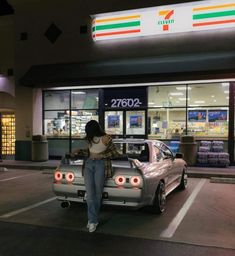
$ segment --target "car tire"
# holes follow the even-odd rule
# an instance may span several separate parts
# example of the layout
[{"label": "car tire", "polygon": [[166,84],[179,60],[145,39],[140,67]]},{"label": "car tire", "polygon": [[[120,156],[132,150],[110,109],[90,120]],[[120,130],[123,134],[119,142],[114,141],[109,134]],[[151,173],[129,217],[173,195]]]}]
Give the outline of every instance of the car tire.
[{"label": "car tire", "polygon": [[163,181],[160,181],[158,185],[157,189],[155,193],[155,196],[153,204],[153,211],[156,213],[160,214],[164,212],[165,210],[166,204],[166,200],[165,185]]},{"label": "car tire", "polygon": [[187,185],[187,171],[185,168],[182,173],[181,180],[179,185],[179,189],[183,190],[186,189]]}]

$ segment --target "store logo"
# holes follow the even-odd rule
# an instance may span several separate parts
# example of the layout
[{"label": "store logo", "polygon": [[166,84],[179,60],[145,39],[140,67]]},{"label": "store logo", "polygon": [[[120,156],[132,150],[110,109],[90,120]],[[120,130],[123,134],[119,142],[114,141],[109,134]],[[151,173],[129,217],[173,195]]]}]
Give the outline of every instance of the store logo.
[{"label": "store logo", "polygon": [[169,25],[174,23],[174,19],[172,19],[172,17],[174,14],[174,10],[162,10],[160,11],[159,11],[158,15],[162,17],[163,15],[163,19],[158,21],[158,25],[162,25],[163,32],[164,31],[169,31]]}]

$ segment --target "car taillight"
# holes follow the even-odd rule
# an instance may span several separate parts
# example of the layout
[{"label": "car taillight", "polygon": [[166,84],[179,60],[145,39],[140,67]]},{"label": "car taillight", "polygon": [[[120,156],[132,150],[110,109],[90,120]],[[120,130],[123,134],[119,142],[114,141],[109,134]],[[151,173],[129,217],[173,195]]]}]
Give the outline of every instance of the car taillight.
[{"label": "car taillight", "polygon": [[54,178],[57,182],[62,180],[62,175],[61,171],[57,170],[54,174]]},{"label": "car taillight", "polygon": [[115,183],[120,186],[124,185],[125,181],[125,177],[123,176],[116,176],[115,179]]},{"label": "car taillight", "polygon": [[66,173],[66,178],[67,182],[73,182],[74,178],[74,173],[70,172]]},{"label": "car taillight", "polygon": [[132,178],[131,176],[130,182],[132,186],[136,186],[135,187],[140,185],[141,184],[141,180],[139,176],[133,176]]}]

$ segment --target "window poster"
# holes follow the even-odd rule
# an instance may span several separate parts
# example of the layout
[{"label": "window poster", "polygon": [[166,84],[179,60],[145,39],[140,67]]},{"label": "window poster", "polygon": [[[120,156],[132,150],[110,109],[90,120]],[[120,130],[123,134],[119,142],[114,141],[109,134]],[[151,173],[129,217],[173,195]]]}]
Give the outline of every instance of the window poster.
[{"label": "window poster", "polygon": [[195,122],[193,121],[200,122],[206,122],[206,110],[189,110],[188,115],[188,121]]},{"label": "window poster", "polygon": [[120,128],[120,116],[118,115],[109,115],[108,118],[108,128]]},{"label": "window poster", "polygon": [[208,121],[211,122],[220,122],[227,121],[227,110],[209,110],[208,113]]},{"label": "window poster", "polygon": [[143,116],[141,115],[130,115],[130,128],[142,128],[143,124]]}]

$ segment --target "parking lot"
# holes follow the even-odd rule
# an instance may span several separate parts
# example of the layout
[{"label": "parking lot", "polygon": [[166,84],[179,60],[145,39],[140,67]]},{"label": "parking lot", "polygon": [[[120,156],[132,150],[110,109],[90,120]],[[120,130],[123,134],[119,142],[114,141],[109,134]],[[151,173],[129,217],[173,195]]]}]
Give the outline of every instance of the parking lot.
[{"label": "parking lot", "polygon": [[[171,242],[181,244],[225,249],[228,256],[234,254],[235,244],[235,185],[231,184],[211,183],[209,179],[195,178],[189,178],[188,188],[183,191],[175,191],[167,197],[167,208],[165,213],[161,215],[156,215],[152,213],[147,209],[134,210],[117,207],[102,207],[100,224],[95,235],[115,236],[120,238],[145,239],[144,241],[156,241],[159,243]],[[56,199],[52,189],[53,176],[50,172],[46,173],[38,170],[23,170],[13,169],[6,172],[0,172],[0,225],[6,229],[11,230],[12,225],[19,225],[23,230],[25,226],[41,229],[54,230],[68,232],[76,232],[77,231],[85,237],[94,236],[93,234],[89,234],[86,228],[87,219],[86,217],[86,205],[73,205],[68,209],[61,208],[60,203]]]}]

